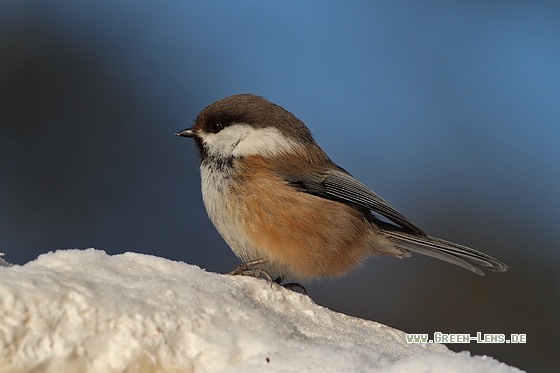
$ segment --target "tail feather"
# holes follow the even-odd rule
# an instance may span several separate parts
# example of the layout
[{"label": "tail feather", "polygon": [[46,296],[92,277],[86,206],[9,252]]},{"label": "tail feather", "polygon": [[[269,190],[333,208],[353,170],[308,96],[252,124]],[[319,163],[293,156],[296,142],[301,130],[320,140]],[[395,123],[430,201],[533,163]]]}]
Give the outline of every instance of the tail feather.
[{"label": "tail feather", "polygon": [[484,275],[482,269],[497,272],[503,272],[507,270],[508,266],[502,262],[488,255],[465,246],[461,245],[434,237],[416,235],[394,230],[381,229],[381,233],[387,236],[390,240],[394,242],[396,247],[408,251],[416,252],[421,254],[439,259],[462,267],[479,275]]}]

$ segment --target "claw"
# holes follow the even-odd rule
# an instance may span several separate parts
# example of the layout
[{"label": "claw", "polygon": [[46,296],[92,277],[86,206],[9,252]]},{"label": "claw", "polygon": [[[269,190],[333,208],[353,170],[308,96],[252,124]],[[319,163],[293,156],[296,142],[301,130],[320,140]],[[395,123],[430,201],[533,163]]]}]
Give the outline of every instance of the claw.
[{"label": "claw", "polygon": [[304,286],[298,283],[292,282],[293,283],[281,284],[281,283],[285,278],[281,276],[274,280],[274,282],[283,287],[292,291],[295,291],[294,288],[298,288],[302,290],[303,294],[308,295],[308,294]]},{"label": "claw", "polygon": [[267,259],[261,258],[241,263],[225,274],[232,275],[239,275],[250,276],[259,278],[264,277],[269,280],[271,284],[273,281],[271,274],[267,271],[261,268],[254,267],[257,265],[267,263]]},{"label": "claw", "polygon": [[294,288],[298,288],[302,291],[304,295],[308,295],[308,294],[304,286],[298,283],[292,282],[293,283],[281,284],[281,286],[285,288],[295,292]]},{"label": "claw", "polygon": [[292,282],[293,283],[281,284],[281,283],[285,278],[281,276],[273,280],[271,274],[267,271],[261,268],[255,267],[258,265],[267,263],[267,259],[261,258],[241,263],[225,274],[232,275],[239,275],[250,276],[258,278],[264,277],[270,282],[271,286],[273,282],[283,287],[292,291],[295,291],[294,288],[298,288],[302,290],[303,294],[308,295],[308,294],[304,286],[298,283]]}]

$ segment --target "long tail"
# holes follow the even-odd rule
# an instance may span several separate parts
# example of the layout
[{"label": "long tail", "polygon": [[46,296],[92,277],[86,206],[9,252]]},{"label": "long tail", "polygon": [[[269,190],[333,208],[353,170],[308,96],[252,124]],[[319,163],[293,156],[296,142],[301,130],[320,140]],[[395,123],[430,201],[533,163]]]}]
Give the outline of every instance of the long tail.
[{"label": "long tail", "polygon": [[391,229],[384,229],[380,226],[382,234],[387,236],[390,240],[394,242],[396,247],[408,251],[416,252],[421,254],[439,259],[462,267],[479,275],[485,275],[481,269],[498,272],[503,272],[507,270],[508,266],[502,262],[488,255],[465,246],[461,245],[434,237],[409,234]]}]

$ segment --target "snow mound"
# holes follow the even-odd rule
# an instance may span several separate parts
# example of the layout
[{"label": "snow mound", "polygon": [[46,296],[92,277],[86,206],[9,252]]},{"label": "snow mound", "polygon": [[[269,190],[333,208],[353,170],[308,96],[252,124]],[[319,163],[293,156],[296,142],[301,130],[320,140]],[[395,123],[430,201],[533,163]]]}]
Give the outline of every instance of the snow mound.
[{"label": "snow mound", "polygon": [[0,372],[245,372],[249,371],[302,372],[361,372],[374,370],[384,372],[513,372],[518,370],[488,357],[472,357],[466,352],[457,354],[438,344],[406,344],[405,333],[377,323],[347,316],[317,305],[308,297],[259,279],[208,273],[195,266],[147,255],[132,253],[110,256],[102,251],[90,249],[59,251],[42,255],[37,259],[22,266],[0,267]]}]

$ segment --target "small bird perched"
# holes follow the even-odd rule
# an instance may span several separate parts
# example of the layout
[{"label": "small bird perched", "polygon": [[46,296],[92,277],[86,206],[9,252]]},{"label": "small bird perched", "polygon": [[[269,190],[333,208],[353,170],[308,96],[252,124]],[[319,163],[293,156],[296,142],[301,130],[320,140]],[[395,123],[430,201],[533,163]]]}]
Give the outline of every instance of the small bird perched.
[{"label": "small bird perched", "polygon": [[207,106],[197,117],[192,128],[177,132],[178,136],[194,138],[199,152],[203,200],[208,214],[215,227],[236,255],[245,263],[241,268],[263,270],[280,278],[307,279],[342,275],[371,255],[387,255],[402,258],[415,252],[453,263],[480,275],[484,274],[480,268],[503,273],[509,267],[490,256],[467,247],[430,236],[407,219],[387,202],[332,161],[316,143],[307,127],[291,113],[279,106],[259,96],[251,94],[236,94],[221,99]]}]

